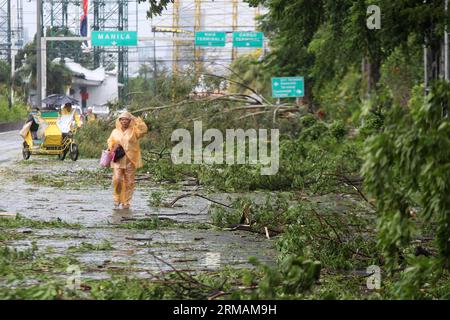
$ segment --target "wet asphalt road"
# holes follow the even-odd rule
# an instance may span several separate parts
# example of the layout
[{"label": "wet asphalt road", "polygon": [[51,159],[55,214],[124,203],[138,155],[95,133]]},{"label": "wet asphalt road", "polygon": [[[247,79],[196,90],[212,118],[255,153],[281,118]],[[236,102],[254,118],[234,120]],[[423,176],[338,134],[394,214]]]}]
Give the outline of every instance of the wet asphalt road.
[{"label": "wet asphalt road", "polygon": [[[41,185],[37,183],[30,183],[27,179],[35,175],[75,174],[80,171],[94,171],[99,169],[98,159],[86,159],[59,161],[56,157],[34,156],[28,161],[22,161],[21,147],[22,139],[17,131],[0,134],[0,212],[16,213],[30,219],[51,221],[57,219],[67,222],[80,224],[82,229],[74,230],[63,228],[30,230],[26,238],[9,242],[7,245],[21,250],[30,247],[32,241],[36,241],[40,251],[51,250],[55,256],[68,255],[67,249],[71,246],[78,246],[84,243],[98,244],[105,240],[112,244],[113,249],[104,251],[92,251],[71,253],[81,264],[84,276],[90,278],[109,278],[111,269],[118,271],[127,266],[123,271],[139,277],[149,277],[154,271],[170,270],[170,266],[162,264],[154,258],[153,253],[180,269],[201,270],[216,270],[227,265],[242,268],[249,268],[248,258],[253,255],[263,262],[271,264],[275,259],[275,239],[268,240],[262,235],[236,231],[207,230],[191,229],[189,223],[211,223],[211,216],[208,209],[210,204],[207,200],[196,197],[181,199],[176,208],[157,208],[149,206],[148,200],[154,191],[166,193],[165,202],[189,190],[164,188],[160,185],[138,183],[133,200],[132,211],[113,210],[111,186],[87,185],[77,189],[68,184],[61,188]],[[123,219],[148,219],[156,216],[174,220],[186,226],[155,230],[115,229],[116,224],[124,223]],[[227,194],[218,194],[210,196],[219,201],[226,201]]]},{"label": "wet asphalt road", "polygon": [[0,164],[3,163],[18,160],[21,158],[21,150],[23,139],[19,136],[19,131],[12,131],[8,132],[0,133]]}]

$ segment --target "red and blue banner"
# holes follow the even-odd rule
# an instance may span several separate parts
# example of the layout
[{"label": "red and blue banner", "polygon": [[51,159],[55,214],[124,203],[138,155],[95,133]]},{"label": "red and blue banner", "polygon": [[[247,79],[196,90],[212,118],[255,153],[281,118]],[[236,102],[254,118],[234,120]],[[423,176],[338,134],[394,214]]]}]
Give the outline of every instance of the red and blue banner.
[{"label": "red and blue banner", "polygon": [[83,15],[81,16],[80,29],[80,35],[85,37],[87,36],[88,22],[87,16],[88,12],[88,0],[83,0]]}]

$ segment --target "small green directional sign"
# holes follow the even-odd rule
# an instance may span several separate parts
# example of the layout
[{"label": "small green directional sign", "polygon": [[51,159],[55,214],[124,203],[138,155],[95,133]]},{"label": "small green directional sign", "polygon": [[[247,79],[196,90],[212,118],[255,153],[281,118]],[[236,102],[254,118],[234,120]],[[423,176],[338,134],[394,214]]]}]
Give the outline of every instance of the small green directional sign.
[{"label": "small green directional sign", "polygon": [[92,46],[137,46],[137,31],[91,31]]},{"label": "small green directional sign", "polygon": [[236,47],[262,48],[263,47],[264,37],[263,32],[233,32],[233,46]]},{"label": "small green directional sign", "polygon": [[275,98],[304,97],[304,77],[279,77],[277,78],[272,78],[272,97]]},{"label": "small green directional sign", "polygon": [[195,33],[195,45],[197,46],[214,47],[224,47],[226,43],[226,33],[224,32],[206,31],[200,31]]}]

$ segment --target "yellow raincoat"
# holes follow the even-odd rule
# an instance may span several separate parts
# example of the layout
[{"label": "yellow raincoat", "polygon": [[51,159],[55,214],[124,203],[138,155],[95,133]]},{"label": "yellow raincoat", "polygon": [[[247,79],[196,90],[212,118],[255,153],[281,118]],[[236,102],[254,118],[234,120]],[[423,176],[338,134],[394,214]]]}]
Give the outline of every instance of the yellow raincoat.
[{"label": "yellow raincoat", "polygon": [[87,123],[92,123],[96,121],[97,120],[97,116],[93,113],[88,114],[90,113],[88,113],[85,117]]},{"label": "yellow raincoat", "polygon": [[[134,117],[128,112],[123,112],[116,121],[116,129],[113,130],[108,140],[108,147],[110,150],[116,145],[121,145],[125,151],[126,155],[117,162],[111,162],[111,166],[113,169],[113,184],[114,188],[113,195],[115,205],[123,204],[124,208],[129,207],[133,193],[135,184],[135,173],[136,169],[142,167],[141,148],[140,150],[139,139],[142,138],[148,129],[144,121],[140,118]],[[119,118],[127,118],[131,119],[129,127],[123,132]]]}]

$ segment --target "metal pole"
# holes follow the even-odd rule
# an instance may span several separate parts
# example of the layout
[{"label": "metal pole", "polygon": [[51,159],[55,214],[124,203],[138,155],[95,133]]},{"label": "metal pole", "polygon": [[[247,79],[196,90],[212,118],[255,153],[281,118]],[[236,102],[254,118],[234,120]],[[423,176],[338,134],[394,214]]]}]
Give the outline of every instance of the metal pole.
[{"label": "metal pole", "polygon": [[[157,93],[157,71],[156,54],[156,40],[154,40],[153,43],[153,93],[155,97]],[[155,31],[154,33],[154,38],[155,36]]]},{"label": "metal pole", "polygon": [[8,63],[11,64],[11,22],[11,0],[7,0],[7,49],[8,55],[7,60],[8,58]]},{"label": "metal pole", "polygon": [[10,85],[9,104],[10,109],[12,108],[14,99],[14,82],[15,64],[15,54],[12,54],[11,65]]},{"label": "metal pole", "polygon": [[36,36],[36,61],[37,65],[36,68],[36,88],[37,106],[41,108],[42,102],[42,71],[41,48],[41,38],[42,34],[41,19],[41,0],[36,0],[37,27]]},{"label": "metal pole", "polygon": [[[195,0],[195,6],[194,27],[194,37],[196,32],[200,31],[201,27],[201,20],[202,16],[201,5],[201,0]],[[201,64],[200,65],[201,52],[201,48],[196,46],[195,47],[195,43],[194,42],[194,47],[195,73],[195,78],[196,80],[199,76]]]},{"label": "metal pole", "polygon": [[[238,19],[238,1],[236,0],[232,0],[232,28],[233,32],[236,31],[237,31]],[[237,54],[238,52],[236,47],[233,47],[232,50],[232,61],[233,61],[237,58]]]},{"label": "metal pole", "polygon": [[425,95],[429,94],[428,93],[428,50],[426,44],[423,47],[423,54],[424,72],[424,79]]},{"label": "metal pole", "polygon": [[[11,48],[12,44],[11,33],[12,35],[11,28],[11,0],[8,0],[7,3],[7,39],[8,45],[7,43],[8,51],[8,62],[11,68],[11,76],[12,74],[13,74],[12,67],[12,55]],[[10,77],[9,84],[9,92],[8,103],[9,109],[12,109],[12,92],[13,80],[12,76]]]},{"label": "metal pole", "polygon": [[42,37],[41,40],[41,66],[42,70],[41,77],[41,89],[42,87],[41,94],[41,98],[45,98],[47,94],[46,90],[47,78],[46,69],[47,71],[46,57],[47,59],[47,41],[46,37]]}]

